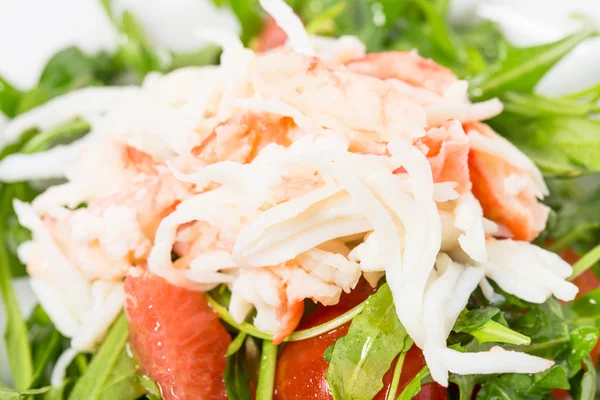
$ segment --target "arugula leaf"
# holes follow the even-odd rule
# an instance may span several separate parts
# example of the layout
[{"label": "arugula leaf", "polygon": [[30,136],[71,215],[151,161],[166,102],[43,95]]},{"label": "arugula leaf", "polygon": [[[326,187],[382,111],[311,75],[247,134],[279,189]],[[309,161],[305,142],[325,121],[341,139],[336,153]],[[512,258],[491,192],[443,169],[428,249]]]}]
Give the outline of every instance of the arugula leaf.
[{"label": "arugula leaf", "polygon": [[132,69],[141,77],[152,71],[167,71],[171,60],[171,56],[169,52],[164,49],[155,48],[145,31],[141,25],[130,11],[126,10],[122,13],[118,27],[121,34],[121,42],[117,58],[126,66]]},{"label": "arugula leaf", "polygon": [[449,377],[449,381],[457,385],[459,390],[459,400],[472,400],[474,391],[477,385],[488,380],[490,376],[484,375],[460,375],[451,373]]},{"label": "arugula leaf", "polygon": [[0,112],[6,115],[7,117],[12,118],[16,116],[18,107],[22,94],[20,91],[15,88],[7,81],[4,78],[0,77]]},{"label": "arugula leaf", "polygon": [[489,63],[498,59],[503,52],[499,50],[505,42],[496,27],[488,22],[457,31],[447,23],[448,0],[404,0],[400,1],[390,0],[310,0],[305,2],[288,1],[295,9],[311,32],[324,33],[339,36],[346,34],[355,35],[365,43],[368,51],[395,50],[407,50],[418,49],[420,54],[450,68],[460,76],[468,76],[486,69]]},{"label": "arugula leaf", "polygon": [[69,47],[56,54],[49,60],[41,74],[39,81],[39,86],[51,91],[61,93],[71,91],[83,87],[96,84],[102,84],[110,80],[116,71],[116,67],[107,53],[100,53],[93,57],[85,55],[79,48],[73,47]]},{"label": "arugula leaf", "polygon": [[[31,188],[27,183],[17,183],[1,185],[0,192],[5,192],[4,196],[10,203],[5,204],[0,224],[4,234],[1,241],[7,250],[8,262],[13,278],[26,275],[25,266],[21,264],[16,255],[18,246],[25,241],[30,239],[31,235],[28,230],[20,226],[12,208],[12,197],[29,202],[40,192]],[[19,152],[28,154],[46,150],[56,145],[69,143],[81,137],[89,131],[90,125],[86,122],[77,118],[40,132],[34,129],[29,130],[22,135],[18,142],[6,147],[0,154],[0,159],[15,152]]]},{"label": "arugula leaf", "polygon": [[489,321],[501,313],[500,309],[493,307],[486,307],[471,310],[461,313],[453,328],[453,331],[458,332],[465,332],[477,330],[485,325]]},{"label": "arugula leaf", "polygon": [[588,355],[583,361],[585,366],[585,370],[580,371],[578,375],[573,379],[571,381],[571,390],[570,392],[574,400],[592,400],[596,398],[597,372],[591,359]]},{"label": "arugula leaf", "polygon": [[250,385],[250,380],[246,358],[244,352],[237,352],[227,358],[227,360],[224,378],[228,399],[233,400],[251,400],[253,396]]},{"label": "arugula leaf", "polygon": [[534,306],[512,324],[513,328],[531,337],[532,341],[530,346],[521,346],[516,349],[548,359],[554,359],[569,379],[573,377],[581,370],[581,364],[598,341],[598,328],[587,324],[578,327],[569,319],[570,315],[568,310],[569,304],[563,306],[556,300],[552,298],[543,304]]},{"label": "arugula leaf", "polygon": [[36,389],[32,389],[24,391],[18,391],[10,388],[0,383],[0,400],[17,400],[25,398],[29,396],[41,394],[46,393],[51,387],[45,387]]},{"label": "arugula leaf", "polygon": [[600,289],[597,289],[564,305],[563,310],[565,318],[572,327],[595,327],[600,329],[600,307],[597,306],[600,304]]},{"label": "arugula leaf", "polygon": [[32,128],[25,131],[21,134],[17,141],[13,143],[6,145],[0,152],[0,160],[11,154],[19,152],[26,142],[30,140],[40,132],[36,128]]},{"label": "arugula leaf", "polygon": [[146,395],[150,400],[158,400],[162,399],[159,386],[157,384],[153,379],[145,375],[139,375],[135,377],[135,382],[143,388]]},{"label": "arugula leaf", "polygon": [[135,362],[124,348],[120,353],[118,358],[104,384],[98,399],[109,400],[115,399],[130,400],[134,400],[144,394],[144,388],[138,384],[137,376],[138,374]]},{"label": "arugula leaf", "polygon": [[505,112],[489,122],[493,127],[509,139],[529,156],[542,170],[546,176],[573,176],[600,171],[600,122],[588,117],[599,111],[594,88],[591,92],[587,91],[570,96],[551,98],[530,93],[509,92],[501,93],[505,106]]},{"label": "arugula leaf", "polygon": [[79,138],[88,133],[91,128],[90,124],[79,118],[74,118],[76,119],[59,124],[39,133],[26,142],[22,148],[21,152],[27,154],[43,151],[47,150],[59,144],[67,144]]},{"label": "arugula leaf", "polygon": [[20,99],[16,113],[18,115],[28,111],[46,102],[51,99],[51,94],[45,89],[37,86],[22,94]]},{"label": "arugula leaf", "polygon": [[465,49],[469,58],[468,65],[454,69],[456,73],[463,77],[468,77],[480,73],[499,60],[506,53],[506,49],[508,42],[499,28],[495,23],[487,21],[473,25],[459,26],[455,28],[458,37]]},{"label": "arugula leaf", "polygon": [[98,351],[93,358],[88,368],[75,385],[69,397],[70,400],[86,399],[91,400],[122,398],[125,400],[138,398],[142,393],[134,389],[136,372],[135,364],[131,360],[127,361],[124,357],[128,357],[125,347],[128,339],[128,329],[126,317],[123,313],[116,320]]},{"label": "arugula leaf", "polygon": [[[48,323],[40,324],[39,313],[34,313],[29,328],[20,312],[11,282],[11,278],[25,273],[24,268],[15,255],[10,253],[10,248],[14,252],[19,244],[28,238],[26,231],[17,225],[12,204],[14,197],[28,202],[37,194],[24,183],[9,184],[0,184],[0,195],[2,202],[0,209],[0,285],[7,317],[7,327],[5,339],[9,362],[17,390],[24,390],[41,381],[47,365],[56,358],[56,353],[60,352],[62,336]],[[71,123],[40,133],[34,129],[25,133],[18,142],[2,151],[0,158],[17,151],[32,153],[45,149],[68,136],[84,134],[90,127],[77,120]]]},{"label": "arugula leaf", "polygon": [[56,329],[42,307],[38,305],[34,310],[28,320],[29,342],[31,346],[34,371],[31,386],[35,387],[41,384],[49,384],[50,378],[48,372],[49,368],[58,358],[65,349],[63,345],[65,339]]},{"label": "arugula leaf", "polygon": [[327,348],[324,352],[323,355],[324,360],[328,362],[329,363],[331,363],[331,360],[333,352],[335,345],[335,343],[334,343],[328,347]]},{"label": "arugula leaf", "polygon": [[572,99],[566,96],[560,97],[549,97],[532,93],[509,92],[503,95],[504,112],[518,116],[533,118],[548,117],[552,118],[558,115],[570,117],[586,117],[600,109],[593,101],[585,102]]},{"label": "arugula leaf", "polygon": [[366,46],[369,51],[381,50],[386,31],[380,28],[388,21],[384,13],[383,15],[383,7],[373,6],[374,1],[349,0],[347,3],[346,11],[335,18],[335,22],[337,30],[336,34],[352,34],[357,36]]},{"label": "arugula leaf", "polygon": [[499,308],[491,307],[470,310],[462,313],[453,328],[453,332],[462,332],[467,333],[476,338],[480,344],[491,342],[512,344],[517,345],[527,345],[531,342],[529,338],[509,328],[506,323]]},{"label": "arugula leaf", "polygon": [[592,350],[598,342],[598,338],[599,332],[598,328],[592,327],[580,327],[570,332],[570,347],[566,355],[566,359],[561,364],[566,365],[566,369],[570,378],[574,376],[581,368],[581,364],[589,355]]},{"label": "arugula leaf", "polygon": [[548,393],[557,388],[562,389],[569,389],[570,385],[562,368],[558,366],[554,366],[548,370],[537,374],[504,374],[493,378],[483,383],[480,390],[477,395],[477,400],[529,400],[546,399]]},{"label": "arugula leaf", "polygon": [[253,38],[259,33],[262,28],[262,20],[258,0],[229,0],[228,2],[239,21],[242,27],[242,31],[241,38],[244,44],[248,44],[252,38]]},{"label": "arugula leaf", "polygon": [[508,112],[491,121],[491,125],[509,139],[532,159],[547,176],[573,176],[600,171],[600,142],[598,138],[600,131],[600,121],[582,117],[576,117],[560,116],[551,118],[543,117],[534,119],[518,118]]},{"label": "arugula leaf", "polygon": [[25,266],[21,263],[17,256],[18,247],[22,242],[30,237],[30,232],[20,226],[17,219],[12,206],[12,199],[18,198],[24,201],[30,201],[33,196],[31,196],[28,185],[23,183],[16,183],[8,185],[0,185],[0,196],[6,196],[6,201],[0,222],[0,226],[4,234],[0,234],[0,242],[5,248],[7,259],[12,279],[27,275]]},{"label": "arugula leaf", "polygon": [[120,33],[120,39],[118,51],[111,64],[116,66],[119,72],[133,70],[141,79],[151,71],[168,72],[178,68],[211,64],[217,63],[221,49],[216,46],[208,46],[199,50],[181,53],[171,52],[168,49],[155,45],[143,27],[131,11],[125,10],[118,16],[113,13],[108,0],[101,0],[107,14]]},{"label": "arugula leaf", "polygon": [[560,304],[556,299],[551,298],[543,304],[532,306],[530,310],[519,318],[512,324],[512,328],[531,338],[531,345],[520,347],[520,350],[528,353],[534,355],[548,359],[556,359],[561,353],[569,348],[571,341],[570,332]]},{"label": "arugula leaf", "polygon": [[[18,247],[24,242],[31,239],[31,232],[19,224],[15,214],[7,217],[5,229],[5,245],[11,256],[17,255]],[[10,265],[13,278],[27,275],[26,274],[25,266],[15,259],[11,258]]]},{"label": "arugula leaf", "polygon": [[401,352],[406,352],[412,346],[412,342],[406,331],[398,319],[389,286],[385,283],[375,294],[369,297],[362,312],[353,319],[347,335],[337,340],[331,356],[331,360],[327,373],[327,379],[334,399],[372,399],[383,387],[382,378],[389,368],[393,359]]},{"label": "arugula leaf", "polygon": [[597,175],[591,175],[573,179],[551,179],[547,181],[552,195],[545,201],[555,212],[549,223],[544,235],[544,239],[551,239],[555,241],[549,248],[553,251],[561,251],[567,247],[571,247],[581,254],[589,251],[600,243],[600,203],[596,200],[600,194],[600,182]]},{"label": "arugula leaf", "polygon": [[404,22],[404,29],[400,38],[392,47],[398,49],[409,50],[417,48],[421,54],[434,59],[436,62],[459,71],[460,67],[468,62],[468,56],[466,50],[462,44],[458,39],[455,33],[446,22],[444,13],[446,6],[433,3],[435,2],[420,0],[412,0],[407,3],[406,14],[408,16]]},{"label": "arugula leaf", "polygon": [[[0,242],[0,287],[7,318],[7,327],[5,335],[5,341],[9,363],[15,384],[17,390],[23,391],[29,388],[34,374],[26,323],[20,311],[16,297],[11,282],[11,270],[9,265],[10,259],[3,239]],[[0,211],[0,226],[4,226],[7,216],[12,210],[12,202],[14,194],[10,186],[0,190],[0,196],[2,200]]]},{"label": "arugula leaf", "polygon": [[214,64],[218,63],[219,57],[221,53],[221,48],[217,46],[207,46],[200,50],[190,52],[178,53],[173,53],[171,56],[171,61],[168,70],[170,71],[191,66],[200,66]]},{"label": "arugula leaf", "polygon": [[[23,266],[16,256],[17,249],[23,240],[27,240],[30,235],[28,231],[19,225],[12,207],[12,198],[16,197],[24,201],[30,201],[38,194],[26,184],[22,183],[4,184],[0,182],[0,197],[4,202],[0,211],[0,245],[3,245],[6,253],[6,257],[5,261],[9,268],[12,278],[18,277],[26,275],[25,266]],[[30,129],[22,134],[18,141],[7,146],[0,152],[0,160],[9,155],[21,151],[24,146],[38,134],[37,129]],[[1,261],[4,256],[0,255],[0,264]]]},{"label": "arugula leaf", "polygon": [[48,62],[42,72],[37,86],[24,92],[20,92],[11,86],[7,81],[0,77],[0,111],[4,112],[8,117],[12,118],[42,104],[55,97],[71,91],[92,85],[104,85],[113,79],[120,72],[121,68],[108,53],[100,53],[94,56],[88,56],[76,47],[69,47],[55,54]]},{"label": "arugula leaf", "polygon": [[505,92],[514,90],[529,91],[533,89],[537,83],[549,70],[553,66],[580,43],[596,34],[593,27],[588,22],[579,31],[561,40],[547,44],[525,48],[518,48],[508,45],[504,56],[498,63],[470,80],[471,95],[478,100],[487,99],[500,95]]},{"label": "arugula leaf", "polygon": [[497,322],[490,320],[483,325],[482,327],[472,331],[464,331],[477,339],[480,344],[493,342],[498,343],[504,343],[516,345],[523,345],[527,346],[531,343],[531,339]]},{"label": "arugula leaf", "polygon": [[34,88],[22,94],[15,114],[20,114],[44,103],[52,98],[74,90],[93,85],[102,85],[111,80],[119,71],[118,67],[106,53],[100,53],[93,57],[87,56],[79,49],[75,47],[69,47],[57,53],[49,60],[41,74],[38,85]]}]

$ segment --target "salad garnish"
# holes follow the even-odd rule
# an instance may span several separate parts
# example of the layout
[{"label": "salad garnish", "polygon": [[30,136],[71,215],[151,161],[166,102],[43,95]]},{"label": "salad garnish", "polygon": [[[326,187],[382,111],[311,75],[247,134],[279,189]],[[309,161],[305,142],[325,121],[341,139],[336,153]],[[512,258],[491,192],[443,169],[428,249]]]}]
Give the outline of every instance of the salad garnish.
[{"label": "salad garnish", "polygon": [[[600,256],[594,189],[586,194],[579,181],[562,180],[598,171],[600,126],[590,116],[598,111],[598,87],[553,99],[533,92],[541,77],[577,44],[597,33],[588,24],[561,41],[522,50],[511,45],[488,23],[459,32],[444,22],[445,2],[412,1],[367,8],[345,1],[311,7],[275,0],[259,0],[268,17],[261,33],[255,29],[260,18],[246,2],[231,2],[243,28],[242,38],[207,30],[197,31],[198,38],[222,48],[219,65],[205,65],[216,59],[216,47],[186,56],[155,48],[131,13],[113,14],[109,2],[102,2],[124,38],[117,56],[90,57],[73,48],[56,55],[42,75],[39,87],[23,93],[1,80],[0,110],[13,119],[2,128],[0,162],[1,207],[0,283],[8,321],[6,340],[14,388],[0,388],[10,398],[29,396],[52,399],[162,398],[247,399],[331,398],[336,399],[491,398],[539,399],[567,390],[578,399],[594,398],[599,327],[598,282],[594,275]],[[20,313],[10,277],[26,274],[40,304],[28,320]],[[136,71],[142,85],[104,86],[125,70]],[[594,282],[588,291],[580,281]]]}]

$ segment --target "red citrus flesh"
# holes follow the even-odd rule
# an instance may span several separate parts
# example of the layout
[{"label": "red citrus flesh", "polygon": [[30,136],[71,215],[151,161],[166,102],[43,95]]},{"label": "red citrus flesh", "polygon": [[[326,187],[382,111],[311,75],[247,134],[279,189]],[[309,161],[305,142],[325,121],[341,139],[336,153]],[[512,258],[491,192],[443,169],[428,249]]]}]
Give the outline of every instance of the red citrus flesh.
[{"label": "red citrus flesh", "polygon": [[[325,400],[333,398],[326,379],[327,370],[329,365],[323,358],[324,351],[338,339],[346,334],[349,327],[349,323],[317,337],[301,341],[285,343],[278,359],[275,384],[275,400],[295,400],[314,399]],[[357,305],[374,292],[365,282],[361,281],[356,289],[349,294],[343,295],[339,303],[334,306],[318,306],[315,311],[302,321],[299,328],[304,329],[322,324],[342,314]],[[405,358],[399,388],[400,392],[422,368],[425,364],[421,351],[414,345]],[[442,400],[447,398],[445,389],[434,383],[425,385],[414,399],[421,400]],[[382,400],[386,399],[392,379],[395,360],[383,379],[384,388],[375,396],[374,400]]]},{"label": "red citrus flesh", "polygon": [[181,400],[185,399],[214,400],[227,398],[223,378],[226,360],[225,354],[231,339],[201,293],[178,287],[157,276],[146,275],[138,278],[127,277],[125,281],[126,302],[125,309],[129,323],[130,339],[131,347],[143,373],[155,380],[160,387],[164,400]]},{"label": "red citrus flesh", "polygon": [[258,42],[256,48],[256,50],[260,53],[285,45],[287,39],[287,35],[279,26],[272,17],[268,17],[265,22],[263,26],[262,30],[258,38]]}]

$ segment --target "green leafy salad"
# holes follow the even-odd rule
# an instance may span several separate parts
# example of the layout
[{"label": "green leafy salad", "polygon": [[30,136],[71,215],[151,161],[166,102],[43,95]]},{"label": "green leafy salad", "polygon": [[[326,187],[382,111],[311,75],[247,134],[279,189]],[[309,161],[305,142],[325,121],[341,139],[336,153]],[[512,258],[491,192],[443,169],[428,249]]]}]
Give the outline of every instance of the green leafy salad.
[{"label": "green leafy salad", "polygon": [[[9,120],[0,130],[0,287],[7,324],[4,340],[12,382],[0,382],[0,400],[271,399],[397,400],[422,399],[596,399],[600,317],[600,85],[560,96],[544,96],[534,90],[546,73],[583,41],[600,34],[585,18],[577,31],[556,42],[525,48],[513,46],[490,21],[462,27],[450,25],[448,0],[286,0],[212,0],[219,7],[231,9],[241,24],[241,38],[209,31],[197,33],[211,45],[191,53],[177,53],[155,45],[131,12],[114,13],[109,0],[101,0],[106,14],[120,34],[116,53],[87,54],[72,46],[51,57],[34,88],[22,91],[0,76],[0,110]],[[21,313],[12,280],[26,276],[39,302],[29,316]]]}]

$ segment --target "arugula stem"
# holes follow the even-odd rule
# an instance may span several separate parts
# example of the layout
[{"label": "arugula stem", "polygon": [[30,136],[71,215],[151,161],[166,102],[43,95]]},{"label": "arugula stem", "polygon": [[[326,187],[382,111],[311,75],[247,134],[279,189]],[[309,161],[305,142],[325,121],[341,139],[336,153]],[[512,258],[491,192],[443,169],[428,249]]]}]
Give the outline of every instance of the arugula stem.
[{"label": "arugula stem", "polygon": [[532,339],[515,331],[493,320],[489,320],[484,325],[477,329],[472,331],[464,331],[477,339],[479,343],[495,342],[500,343],[506,343],[516,345],[523,345],[525,346],[530,345]]},{"label": "arugula stem", "polygon": [[[322,334],[330,331],[350,321],[363,310],[367,300],[364,301],[347,312],[325,323],[312,328],[307,329],[294,332],[284,340],[285,342],[305,340]],[[258,329],[251,324],[246,322],[238,323],[232,317],[228,310],[209,294],[205,292],[205,296],[210,305],[221,319],[233,327],[251,336],[265,340],[272,340],[273,336]]]},{"label": "arugula stem", "polygon": [[22,149],[22,153],[29,154],[45,150],[52,141],[62,138],[66,138],[80,135],[92,129],[89,123],[80,119],[75,119],[68,122],[60,124],[56,126],[41,132],[35,136],[24,145]]},{"label": "arugula stem", "polygon": [[347,312],[325,323],[312,328],[307,329],[294,332],[287,338],[283,341],[297,341],[304,340],[315,337],[339,327],[344,324],[350,321],[363,310],[367,300],[364,301]]},{"label": "arugula stem", "polygon": [[88,361],[85,354],[81,353],[79,353],[75,358],[75,364],[81,375],[83,375],[85,372],[88,366]]},{"label": "arugula stem", "polygon": [[264,340],[262,346],[261,358],[259,370],[259,375],[256,393],[256,399],[265,400],[272,400],[277,357],[277,346],[273,344],[271,340]]},{"label": "arugula stem", "polygon": [[246,322],[237,323],[225,307],[223,306],[217,301],[209,294],[205,292],[205,296],[211,307],[219,317],[227,323],[240,331],[245,333],[251,336],[265,340],[272,340],[273,336],[263,332],[254,327],[253,325]]},{"label": "arugula stem", "polygon": [[586,271],[599,261],[600,261],[600,245],[598,245],[587,253],[579,260],[573,265],[573,270],[572,274],[569,278],[571,281],[583,274]]},{"label": "arugula stem", "polygon": [[564,98],[573,99],[580,99],[592,94],[594,95],[593,99],[596,99],[600,92],[600,84],[598,84],[582,90],[580,91],[574,92],[563,96]]},{"label": "arugula stem", "polygon": [[399,354],[398,359],[396,363],[392,380],[390,387],[390,391],[388,393],[386,400],[394,400],[396,397],[402,370],[404,361],[406,356],[407,352],[403,352]]},{"label": "arugula stem", "polygon": [[227,357],[228,357],[234,354],[240,349],[244,342],[247,336],[248,335],[244,332],[240,331],[233,341],[229,344],[227,351],[225,355]]},{"label": "arugula stem", "polygon": [[527,61],[506,69],[495,75],[487,77],[487,79],[477,87],[477,97],[486,98],[492,94],[508,87],[529,74],[534,73],[544,66],[548,68],[553,65],[576,46],[584,40],[595,35],[594,29],[586,23],[579,31],[560,41],[552,48],[539,54],[535,54],[531,59]]},{"label": "arugula stem", "polygon": [[425,366],[422,370],[417,373],[412,380],[408,383],[399,396],[396,400],[410,400],[416,396],[420,392],[422,385],[422,380],[430,374],[429,367]]},{"label": "arugula stem", "polygon": [[54,331],[49,339],[47,343],[48,343],[43,352],[36,360],[36,369],[35,369],[30,387],[36,387],[38,384],[40,379],[51,360],[52,355],[59,351],[61,345],[62,337],[58,332],[59,331]]},{"label": "arugula stem", "polygon": [[338,1],[332,5],[322,12],[319,16],[312,20],[307,24],[306,29],[307,33],[312,34],[319,34],[328,33],[326,28],[330,26],[333,27],[335,18],[342,14],[346,9],[347,4],[343,1]]},{"label": "arugula stem", "polygon": [[98,350],[85,372],[77,381],[69,397],[69,400],[77,400],[81,399],[92,400],[99,400],[102,395],[102,389],[119,359],[121,352],[125,351],[125,346],[129,337],[127,320],[124,313],[121,313],[116,319],[109,331],[104,341]]}]

